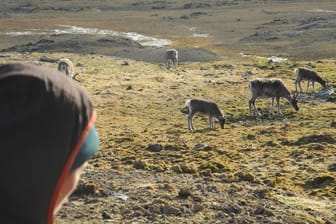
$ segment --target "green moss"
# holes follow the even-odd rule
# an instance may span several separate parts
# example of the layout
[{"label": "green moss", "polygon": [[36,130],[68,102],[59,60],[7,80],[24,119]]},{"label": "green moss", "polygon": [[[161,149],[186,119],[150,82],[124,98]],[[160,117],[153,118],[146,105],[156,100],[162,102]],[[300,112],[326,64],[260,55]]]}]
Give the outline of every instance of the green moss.
[{"label": "green moss", "polygon": [[198,169],[201,170],[206,170],[208,169],[212,171],[210,172],[217,173],[218,173],[230,171],[230,165],[223,162],[215,161],[205,161],[207,162],[202,162]]}]

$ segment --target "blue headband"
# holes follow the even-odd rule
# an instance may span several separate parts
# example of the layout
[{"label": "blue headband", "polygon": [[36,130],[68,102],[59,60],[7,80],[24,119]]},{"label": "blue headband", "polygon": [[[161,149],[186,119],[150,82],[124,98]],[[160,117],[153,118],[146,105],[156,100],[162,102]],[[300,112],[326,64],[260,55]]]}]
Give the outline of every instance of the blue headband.
[{"label": "blue headband", "polygon": [[95,128],[95,126],[93,126],[90,130],[78,153],[72,166],[71,170],[73,170],[79,167],[83,164],[88,160],[89,160],[94,153],[98,151],[99,145],[99,137],[97,132]]}]

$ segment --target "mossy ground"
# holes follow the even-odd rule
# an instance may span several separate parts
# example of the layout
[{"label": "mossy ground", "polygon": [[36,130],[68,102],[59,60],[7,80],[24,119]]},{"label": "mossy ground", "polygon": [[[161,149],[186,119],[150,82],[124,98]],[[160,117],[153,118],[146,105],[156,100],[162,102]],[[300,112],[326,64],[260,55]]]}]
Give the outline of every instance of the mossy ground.
[{"label": "mossy ground", "polygon": [[[333,125],[336,107],[335,102],[317,100],[314,94],[300,94],[299,99],[299,111],[295,112],[285,100],[281,99],[281,105],[284,115],[269,115],[270,99],[258,99],[256,105],[264,113],[262,117],[248,117],[248,106],[249,92],[247,88],[249,80],[258,77],[276,77],[282,79],[290,90],[294,91],[294,68],[298,66],[309,66],[307,61],[289,61],[283,64],[268,63],[267,59],[253,56],[245,58],[240,62],[229,63],[224,61],[209,63],[192,63],[179,65],[178,70],[169,70],[159,65],[129,60],[126,66],[124,60],[107,56],[93,55],[61,54],[54,53],[47,55],[55,58],[68,57],[74,62],[78,80],[91,94],[98,114],[97,129],[100,135],[100,151],[91,159],[89,168],[83,176],[80,192],[85,193],[85,186],[89,186],[97,193],[88,193],[84,198],[73,196],[59,216],[59,223],[100,223],[107,220],[117,223],[156,223],[206,223],[212,221],[229,223],[234,220],[258,223],[257,219],[273,221],[280,220],[286,223],[323,223],[335,220],[336,198],[336,173],[328,170],[329,165],[336,162],[335,129]],[[186,99],[203,98],[215,101],[224,113],[228,121],[224,129],[208,130],[206,117],[196,116],[194,120],[195,132],[188,132],[186,115],[181,112]],[[316,70],[334,86],[335,59],[313,61]],[[24,55],[12,54],[5,58],[0,58],[1,63],[21,61],[36,61],[43,55],[38,53]],[[128,201],[113,200],[110,196],[110,192],[123,192],[129,196]],[[163,150],[152,152],[147,150],[150,144],[160,144]],[[190,191],[191,197],[181,200],[177,196],[186,190]],[[313,143],[304,139],[308,136],[315,136]],[[194,148],[198,143],[207,146],[199,149]],[[56,64],[43,63],[47,66],[56,68]]]}]

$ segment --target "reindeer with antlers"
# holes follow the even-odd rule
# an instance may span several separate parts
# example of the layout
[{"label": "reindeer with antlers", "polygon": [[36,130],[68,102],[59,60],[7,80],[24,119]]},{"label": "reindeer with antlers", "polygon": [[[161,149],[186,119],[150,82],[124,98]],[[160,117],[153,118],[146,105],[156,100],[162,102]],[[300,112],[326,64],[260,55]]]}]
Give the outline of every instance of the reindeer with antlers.
[{"label": "reindeer with antlers", "polygon": [[292,96],[289,91],[286,87],[281,79],[254,79],[256,80],[252,80],[249,84],[249,89],[251,92],[251,98],[249,101],[249,114],[250,116],[255,115],[255,111],[259,116],[261,116],[260,112],[257,110],[255,106],[255,102],[258,97],[265,98],[272,98],[272,112],[273,114],[274,103],[274,99],[276,99],[277,105],[277,110],[278,114],[282,114],[280,107],[280,99],[281,97],[286,98],[293,108],[298,112],[299,108],[297,104],[297,95]]}]

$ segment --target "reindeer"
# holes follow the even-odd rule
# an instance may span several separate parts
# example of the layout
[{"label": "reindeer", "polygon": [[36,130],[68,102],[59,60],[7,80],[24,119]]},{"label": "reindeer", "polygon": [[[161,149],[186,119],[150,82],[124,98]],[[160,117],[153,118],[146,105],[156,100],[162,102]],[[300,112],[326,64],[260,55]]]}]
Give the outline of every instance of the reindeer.
[{"label": "reindeer", "polygon": [[308,92],[309,85],[310,81],[312,82],[313,92],[315,92],[314,85],[315,81],[319,83],[325,88],[327,88],[327,86],[326,81],[322,78],[314,71],[304,68],[297,68],[295,69],[296,77],[295,85],[296,89],[296,92],[298,92],[298,90],[297,86],[299,86],[300,90],[300,92],[303,92],[301,86],[300,82],[303,80],[307,80],[307,87],[306,92]]},{"label": "reindeer", "polygon": [[221,127],[223,130],[225,123],[225,118],[224,118],[222,113],[216,104],[216,103],[204,100],[198,99],[190,99],[186,101],[186,105],[188,109],[188,117],[187,115],[188,123],[188,127],[189,131],[194,131],[193,124],[192,125],[194,115],[197,113],[207,114],[209,119],[209,127],[210,129],[214,129],[214,118],[218,120]]},{"label": "reindeer", "polygon": [[274,99],[276,99],[277,103],[277,110],[278,114],[282,114],[281,110],[280,109],[280,98],[282,97],[286,98],[293,108],[298,112],[299,108],[297,104],[297,95],[295,96],[291,96],[290,92],[288,90],[281,79],[257,79],[250,81],[249,86],[248,86],[251,92],[251,98],[249,101],[249,114],[250,116],[254,115],[255,111],[260,117],[261,115],[255,106],[255,101],[258,97],[267,98],[272,98],[272,115],[273,113],[274,103]]},{"label": "reindeer", "polygon": [[64,58],[66,59],[59,59],[58,61],[58,65],[57,70],[64,73],[65,74],[70,78],[73,78],[74,74],[74,68],[73,64],[70,59]]},{"label": "reindeer", "polygon": [[176,70],[176,67],[178,63],[178,51],[175,49],[167,49],[165,55],[166,65],[167,69],[169,69],[171,64],[171,62]]}]

